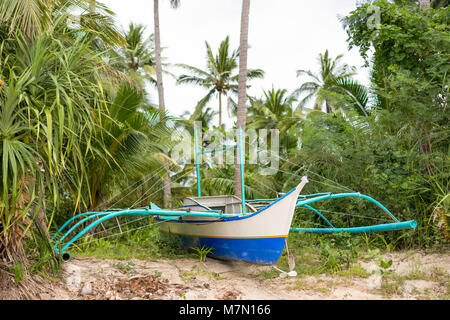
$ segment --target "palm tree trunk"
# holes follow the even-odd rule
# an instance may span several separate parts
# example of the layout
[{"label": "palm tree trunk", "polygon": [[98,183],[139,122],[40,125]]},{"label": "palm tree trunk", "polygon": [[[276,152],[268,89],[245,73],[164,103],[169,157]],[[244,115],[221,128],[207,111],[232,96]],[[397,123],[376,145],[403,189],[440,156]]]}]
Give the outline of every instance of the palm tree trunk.
[{"label": "palm tree trunk", "polygon": [[[242,0],[241,22],[240,43],[239,68],[238,85],[238,95],[237,118],[237,128],[241,127],[244,135],[245,135],[246,114],[246,91],[247,69],[247,60],[248,38],[249,13],[250,5],[250,0]],[[238,148],[236,150],[235,165],[234,192],[237,197],[241,198],[241,184]],[[245,150],[245,144],[244,142],[243,150]],[[238,140],[238,136],[236,133],[236,137]]]},{"label": "palm tree trunk", "polygon": [[[50,235],[48,229],[49,228],[48,221],[47,217],[45,213],[46,209],[46,203],[45,201],[46,197],[45,192],[45,188],[43,188],[41,192],[42,202],[42,207],[38,212],[36,216],[36,220],[41,228],[47,239],[48,240],[50,240]],[[38,165],[39,165],[41,178],[44,182],[44,177],[45,169],[42,160],[39,159]]]},{"label": "palm tree trunk", "polygon": [[[222,129],[222,94],[219,90],[219,129]],[[222,155],[220,152],[218,155],[218,168],[221,169],[222,169],[223,165],[222,159]]]},{"label": "palm tree trunk", "polygon": [[329,114],[333,113],[333,110],[331,106],[327,100],[326,103],[326,113]]},{"label": "palm tree trunk", "polygon": [[222,94],[223,93],[219,92],[219,129],[223,128],[222,127],[222,100],[221,98]]},{"label": "palm tree trunk", "polygon": [[[161,56],[160,35],[159,16],[159,0],[154,0],[154,23],[155,43],[156,65],[156,72],[158,95],[159,103],[159,107],[163,115],[165,112],[164,94],[163,85],[162,75]],[[170,203],[171,195],[170,176],[169,175],[170,171],[167,164],[165,166],[165,177],[163,180],[163,204],[165,208],[169,207]]]},{"label": "palm tree trunk", "polygon": [[159,0],[154,0],[154,23],[155,43],[156,65],[156,71],[157,85],[159,104],[159,108],[163,111],[165,110],[164,97],[163,85],[162,76],[161,55],[160,38],[159,13]]}]

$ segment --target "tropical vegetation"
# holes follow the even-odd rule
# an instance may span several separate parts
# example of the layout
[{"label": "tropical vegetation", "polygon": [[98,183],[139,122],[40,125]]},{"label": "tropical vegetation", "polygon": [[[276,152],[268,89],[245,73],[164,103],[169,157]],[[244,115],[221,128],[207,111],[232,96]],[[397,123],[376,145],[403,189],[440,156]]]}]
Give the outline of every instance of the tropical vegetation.
[{"label": "tropical vegetation", "polygon": [[[350,48],[357,48],[371,71],[370,82],[366,87],[356,80],[356,69],[344,63],[344,55],[332,56],[328,50],[318,53],[318,72],[301,69],[300,61],[291,67],[299,76],[298,89],[291,91],[274,86],[261,92],[259,96],[247,96],[250,79],[264,76],[263,69],[247,70],[247,56],[250,1],[242,0],[240,47],[231,52],[227,36],[215,55],[206,40],[207,66],[205,70],[177,62],[187,73],[176,76],[179,84],[191,83],[205,88],[207,93],[183,120],[169,114],[166,109],[161,74],[169,65],[161,63],[158,0],[154,0],[155,16],[155,33],[146,37],[144,25],[131,24],[124,30],[118,28],[112,12],[97,0],[3,0],[0,7],[0,268],[30,272],[56,271],[61,258],[54,252],[51,237],[68,218],[85,211],[138,206],[179,204],[183,196],[195,194],[192,162],[177,162],[170,152],[183,138],[183,132],[193,132],[194,121],[201,121],[204,136],[212,137],[218,132],[233,139],[237,127],[258,132],[268,130],[267,150],[277,138],[270,130],[279,129],[279,150],[257,155],[262,162],[250,162],[250,152],[246,152],[245,190],[247,198],[274,197],[296,185],[302,175],[308,175],[310,181],[304,193],[331,192],[361,192],[379,200],[401,220],[417,220],[418,230],[386,234],[382,239],[365,236],[364,240],[395,244],[398,248],[419,247],[447,247],[449,239],[450,123],[448,110],[450,49],[448,1],[400,1],[377,0],[359,5],[341,20]],[[357,199],[352,201],[325,202],[320,208],[336,226],[350,226],[383,222],[386,217],[371,205]],[[236,164],[207,162],[200,168],[205,194],[240,194],[240,178]],[[77,249],[108,242],[102,238],[114,227],[131,244],[135,239],[124,234],[154,223],[147,219],[115,221],[88,235]],[[234,128],[224,128],[222,124],[222,97],[233,99],[236,95]],[[325,221],[310,211],[298,209],[293,222],[296,226],[323,226]],[[154,242],[144,235],[139,241],[156,253],[162,242],[152,231]],[[380,22],[373,28],[370,6],[378,6]],[[158,98],[149,96],[152,84],[158,88]],[[219,102],[217,109],[211,99],[216,93]],[[218,127],[212,123],[217,110],[219,117]],[[172,6],[178,7],[179,1],[171,1]]]}]

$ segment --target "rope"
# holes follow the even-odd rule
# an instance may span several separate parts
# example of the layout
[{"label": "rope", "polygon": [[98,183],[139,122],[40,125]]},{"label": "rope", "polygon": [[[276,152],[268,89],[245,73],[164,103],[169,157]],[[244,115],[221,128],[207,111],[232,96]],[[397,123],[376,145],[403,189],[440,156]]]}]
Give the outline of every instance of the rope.
[{"label": "rope", "polygon": [[[182,175],[177,178],[178,179],[173,180],[173,182],[177,181],[184,177],[185,176],[191,172],[194,168],[191,168],[193,169],[187,171]],[[155,191],[151,194],[148,196],[150,197],[156,193],[162,190],[164,188],[161,188]],[[116,226],[111,229],[119,228],[118,227],[118,226]],[[98,232],[101,233],[105,231],[103,231]],[[127,208],[127,210],[129,209],[131,208]],[[148,217],[143,217],[146,218]]]},{"label": "rope", "polygon": [[115,205],[127,196],[133,192],[143,183],[147,182],[151,177],[155,177],[156,174],[160,172],[164,169],[164,167],[160,167],[160,168],[155,171],[157,172],[152,172],[147,175],[142,182],[142,180],[139,180],[134,183],[126,188],[106,202],[108,205],[108,202],[113,200],[113,199],[119,195],[123,194],[125,191],[135,185],[135,184],[140,183],[140,184],[123,196],[118,200],[112,204],[107,207],[112,207]]},{"label": "rope", "polygon": [[[133,221],[128,221],[124,223],[121,224],[122,227],[128,225],[132,223],[138,222],[138,221],[146,219],[151,218],[151,216],[141,216],[143,217],[138,217],[132,220]],[[98,234],[106,233],[111,230],[119,228],[119,226],[117,225],[110,228],[97,232],[91,234],[91,236],[94,236]],[[125,216],[128,217],[130,216]]]},{"label": "rope", "polygon": [[[160,221],[142,226],[132,229],[127,230],[122,233],[117,233],[109,235],[102,237],[97,238],[93,238],[85,244],[87,244],[88,245],[93,242],[101,239],[105,239],[113,237],[134,231],[145,228],[149,227],[166,222],[167,221]],[[103,232],[105,231],[103,231],[93,234],[92,235],[98,234]],[[118,227],[114,227],[110,229],[117,228]],[[147,218],[149,217],[145,217],[143,218]]]},{"label": "rope", "polygon": [[[185,172],[185,173],[174,180],[171,181],[173,182],[177,181],[179,180],[188,174],[195,169],[194,167],[189,170]],[[163,190],[163,188],[159,188],[147,197],[146,199],[149,198],[158,192],[162,190]],[[142,197],[142,195],[140,199],[139,199],[134,203],[130,207],[130,208],[139,201],[140,201]],[[143,194],[145,195],[147,192]],[[150,187],[149,191],[151,189]]]},{"label": "rope", "polygon": [[[309,177],[308,176],[308,180],[311,181],[327,186],[336,188],[336,186],[328,184],[324,182],[321,182],[317,180],[313,179]],[[301,176],[297,174],[296,174],[286,171],[279,169],[277,169],[281,172],[293,175],[301,178]],[[345,189],[353,192],[356,193],[356,192],[348,188],[345,188]],[[314,173],[311,171],[308,170],[310,169],[305,169],[309,172]],[[343,188],[345,187],[340,187]]]},{"label": "rope", "polygon": [[[352,193],[357,193],[357,192],[337,182],[327,178],[322,175],[316,173],[308,168],[306,168],[306,171],[326,180],[334,184],[334,185],[323,182],[310,178],[309,180],[326,186],[344,189],[344,190],[354,192]],[[324,212],[336,214],[369,219],[381,221],[385,222],[391,220],[360,215],[341,212],[338,212],[327,210],[320,209]],[[276,194],[278,190],[275,190],[269,186],[260,181],[256,179],[254,181],[272,191]],[[287,159],[276,154],[270,153],[276,156],[280,159],[295,166],[299,166],[292,162]],[[302,177],[295,173],[289,172],[284,170],[278,169],[279,171],[298,177]],[[220,168],[219,173],[225,177],[226,177]],[[249,142],[244,142],[249,145]]]},{"label": "rope", "polygon": [[[329,181],[346,190],[357,193],[353,190],[345,186],[340,184],[337,182],[327,178],[317,173],[316,173],[308,168],[306,170],[311,173],[319,177]],[[272,155],[273,155],[286,162],[295,165],[293,166],[298,166],[298,164],[292,162],[285,158],[273,153],[269,150],[266,150]],[[293,173],[287,172],[285,173],[287,173],[300,177],[302,177],[298,175]],[[279,171],[286,172],[284,170],[278,169]],[[249,142],[245,142],[246,144],[250,146]],[[331,186],[333,185],[328,185]]]},{"label": "rope", "polygon": [[380,218],[378,218],[366,216],[351,214],[342,212],[338,212],[327,210],[323,210],[323,209],[320,211],[324,212],[336,214],[341,215],[345,215],[357,217],[365,218],[369,219],[382,221],[386,222],[390,222],[391,220]]}]

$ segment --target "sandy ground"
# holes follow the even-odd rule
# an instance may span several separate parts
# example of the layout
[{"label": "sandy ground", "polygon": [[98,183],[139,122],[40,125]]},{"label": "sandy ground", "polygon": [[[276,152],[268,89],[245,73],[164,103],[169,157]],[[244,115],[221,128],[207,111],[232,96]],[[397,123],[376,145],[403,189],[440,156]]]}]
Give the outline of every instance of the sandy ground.
[{"label": "sandy ground", "polygon": [[[385,282],[377,272],[379,265],[375,262],[357,262],[371,275],[366,277],[324,274],[311,276],[279,277],[264,280],[260,272],[270,271],[272,267],[254,265],[241,262],[227,262],[208,258],[205,262],[193,259],[159,260],[103,260],[91,258],[75,258],[63,264],[62,279],[46,280],[39,280],[39,290],[30,293],[24,298],[51,300],[93,300],[97,299],[120,300],[160,299],[178,300],[182,299],[191,300],[209,299],[228,300],[244,300],[313,299],[317,300],[328,299],[338,300],[347,299],[369,300],[390,299],[448,299],[449,295],[450,254],[426,254],[418,252],[384,254],[385,260],[392,258],[394,274],[399,278],[403,275],[403,281]],[[0,298],[7,299],[6,295],[0,294]]]}]

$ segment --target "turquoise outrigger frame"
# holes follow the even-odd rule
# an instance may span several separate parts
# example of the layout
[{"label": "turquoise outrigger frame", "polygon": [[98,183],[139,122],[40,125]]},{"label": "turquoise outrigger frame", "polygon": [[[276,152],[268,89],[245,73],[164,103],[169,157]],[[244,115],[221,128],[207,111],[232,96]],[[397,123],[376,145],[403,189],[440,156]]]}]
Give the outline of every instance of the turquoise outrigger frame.
[{"label": "turquoise outrigger frame", "polygon": [[[244,159],[243,140],[242,127],[238,128],[238,141],[236,145],[199,152],[198,145],[197,131],[194,129],[195,143],[195,156],[197,179],[197,195],[201,196],[200,168],[199,155],[207,153],[222,151],[233,148],[238,148],[239,152],[240,162],[241,190],[242,194],[242,213],[230,214],[226,214],[216,210],[207,209],[203,211],[181,210],[170,210],[162,209],[153,203],[146,207],[131,209],[113,209],[102,211],[98,211],[88,212],[76,215],[69,219],[59,228],[57,232],[52,238],[55,243],[53,250],[62,254],[63,261],[70,259],[70,255],[66,251],[71,244],[104,221],[120,216],[137,216],[146,217],[155,216],[162,221],[177,220],[184,216],[216,217],[219,220],[228,217],[240,216],[245,215],[245,207],[246,203],[245,199],[244,182]],[[85,223],[90,223],[62,246],[62,241],[66,239],[77,228]],[[61,235],[64,229],[72,222],[80,218],[74,225]],[[60,235],[59,239],[55,240],[58,235]]]},{"label": "turquoise outrigger frame", "polygon": [[[326,228],[291,228],[290,231],[293,232],[318,233],[323,233],[323,234],[344,232],[355,233],[365,233],[389,231],[408,229],[415,229],[417,226],[417,221],[412,220],[401,222],[384,206],[376,200],[366,195],[359,193],[345,193],[333,194],[329,192],[327,193],[321,193],[306,195],[299,195],[296,206],[306,208],[318,214],[330,227]],[[391,217],[396,222],[374,225],[357,227],[337,228],[321,213],[316,209],[310,206],[309,204],[318,201],[330,199],[344,198],[346,197],[358,197],[370,201],[379,207]],[[249,200],[246,202],[252,202],[273,201],[276,199],[257,199],[253,200]],[[256,208],[264,205],[255,205]]]},{"label": "turquoise outrigger frame", "polygon": [[[297,201],[297,207],[304,207],[313,211],[323,218],[330,226],[330,228],[291,228],[291,231],[296,232],[319,233],[337,233],[341,232],[360,233],[378,232],[399,230],[406,229],[413,229],[417,227],[417,222],[413,220],[401,222],[384,206],[376,200],[366,195],[358,193],[345,193],[335,194],[327,193],[329,194],[320,195],[313,198],[300,200]],[[321,200],[343,198],[345,197],[356,197],[365,199],[375,204],[388,214],[395,222],[391,223],[357,227],[339,228],[334,227],[319,211],[308,205],[311,203]]]},{"label": "turquoise outrigger frame", "polygon": [[[54,250],[57,252],[65,253],[69,246],[89,231],[104,221],[120,216],[137,216],[146,217],[155,216],[162,220],[177,220],[183,216],[217,217],[218,219],[222,219],[226,217],[240,216],[242,214],[224,214],[220,213],[216,210],[200,211],[181,211],[161,209],[152,203],[150,207],[146,207],[133,209],[115,210],[90,212],[79,214],[74,216],[65,222],[59,229],[57,233],[52,238],[53,241],[69,224],[77,219],[81,219],[77,222],[63,234],[59,238],[54,246]],[[84,228],[60,248],[58,248],[59,244],[78,227],[84,223],[88,222],[91,220],[89,225]]]},{"label": "turquoise outrigger frame", "polygon": [[[321,233],[323,234],[344,232],[355,233],[365,233],[389,231],[407,229],[413,229],[417,227],[417,222],[413,220],[401,222],[386,208],[380,203],[374,199],[366,195],[358,193],[345,193],[333,194],[329,192],[306,195],[299,195],[296,205],[298,207],[303,207],[312,211],[319,215],[329,226],[328,228],[290,228],[291,232]],[[149,217],[154,216],[163,221],[178,220],[184,216],[191,216],[214,217],[220,220],[226,217],[240,216],[245,215],[245,208],[247,203],[264,202],[272,202],[278,199],[260,199],[246,200],[245,197],[243,136],[241,127],[238,128],[238,141],[236,145],[229,146],[217,149],[203,151],[199,151],[198,146],[197,130],[194,130],[196,171],[197,185],[197,196],[201,197],[201,185],[199,156],[202,154],[218,152],[238,147],[240,160],[240,168],[242,203],[242,213],[225,214],[217,210],[212,210],[207,208],[203,211],[179,210],[169,210],[163,209],[152,203],[146,207],[131,209],[113,209],[102,211],[96,211],[79,214],[72,217],[63,224],[52,238],[54,242],[59,234],[59,239],[55,242],[54,251],[61,254],[64,261],[70,259],[70,255],[66,251],[71,244],[104,221],[120,216],[134,216]],[[346,197],[357,197],[365,199],[375,204],[388,214],[395,221],[391,223],[357,227],[341,228],[337,228],[321,213],[309,204],[322,200],[342,198]],[[90,223],[67,242],[61,246],[62,241],[68,237],[78,227],[85,223]],[[66,227],[77,219],[80,219],[62,235],[61,234]],[[259,205],[255,204],[253,207],[263,207],[267,205]]]}]

